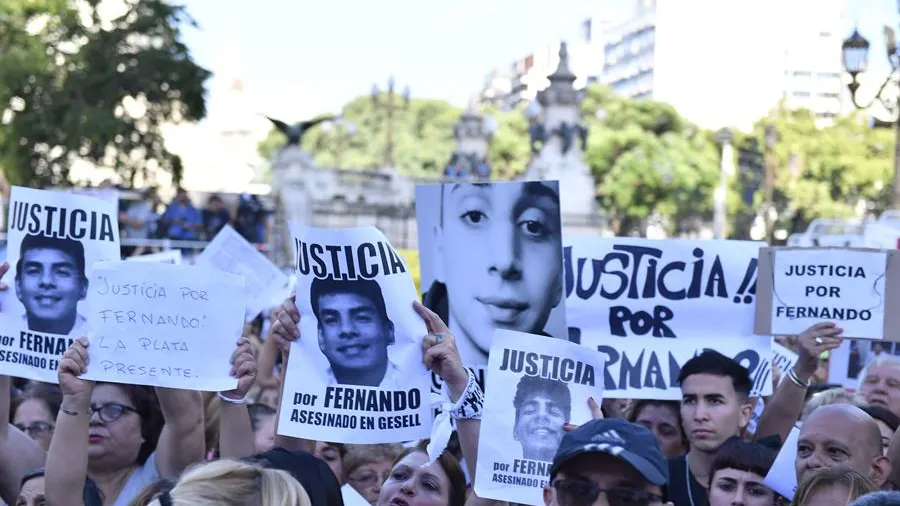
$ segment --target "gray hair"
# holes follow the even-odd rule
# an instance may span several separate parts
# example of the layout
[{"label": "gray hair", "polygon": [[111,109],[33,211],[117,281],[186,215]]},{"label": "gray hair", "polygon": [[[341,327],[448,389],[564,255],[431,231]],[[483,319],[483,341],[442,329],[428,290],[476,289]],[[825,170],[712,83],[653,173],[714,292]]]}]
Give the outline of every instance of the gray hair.
[{"label": "gray hair", "polygon": [[895,356],[887,353],[883,353],[866,365],[860,373],[858,377],[858,389],[862,388],[871,368],[886,364],[896,365],[894,366],[900,367],[900,357]]},{"label": "gray hair", "polygon": [[900,492],[894,491],[878,491],[860,497],[849,506],[900,506]]}]

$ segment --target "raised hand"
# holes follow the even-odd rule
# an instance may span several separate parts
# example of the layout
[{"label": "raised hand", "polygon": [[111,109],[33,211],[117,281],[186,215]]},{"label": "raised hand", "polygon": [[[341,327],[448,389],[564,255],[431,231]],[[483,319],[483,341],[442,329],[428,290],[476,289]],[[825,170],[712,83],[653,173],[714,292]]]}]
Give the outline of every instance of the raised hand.
[{"label": "raised hand", "polygon": [[89,342],[86,337],[78,337],[73,343],[65,352],[59,365],[58,372],[58,377],[59,385],[64,396],[75,396],[90,395],[93,388],[94,382],[81,379],[80,376],[87,372],[87,368],[89,363],[89,356],[88,352]]},{"label": "raised hand", "polygon": [[428,333],[423,340],[423,362],[428,369],[438,374],[449,387],[454,396],[460,395],[464,392],[468,382],[468,374],[463,365],[455,342],[455,338],[446,325],[438,315],[415,300],[412,306],[425,322]]},{"label": "raised hand", "polygon": [[243,399],[252,387],[255,381],[257,374],[257,364],[251,348],[250,342],[246,337],[242,337],[237,342],[237,346],[231,357],[231,376],[239,380],[236,388],[226,392],[221,392],[224,396],[235,399]]},{"label": "raised hand", "polygon": [[271,330],[271,335],[276,341],[284,355],[289,353],[291,343],[300,337],[299,325],[300,319],[300,315],[295,303],[296,294],[293,294],[283,302],[275,312],[275,321],[272,325]]},{"label": "raised hand", "polygon": [[821,322],[813,325],[803,332],[798,338],[798,360],[794,367],[794,371],[802,382],[808,381],[815,373],[818,368],[822,352],[829,351],[839,347],[843,341],[840,335],[844,330],[831,322]]},{"label": "raised hand", "polygon": [[[604,417],[601,405],[600,405],[593,396],[589,397],[587,402],[590,409],[591,413],[593,419],[603,419]],[[578,428],[578,425],[574,425],[567,422],[563,424],[563,429],[568,432]]]}]

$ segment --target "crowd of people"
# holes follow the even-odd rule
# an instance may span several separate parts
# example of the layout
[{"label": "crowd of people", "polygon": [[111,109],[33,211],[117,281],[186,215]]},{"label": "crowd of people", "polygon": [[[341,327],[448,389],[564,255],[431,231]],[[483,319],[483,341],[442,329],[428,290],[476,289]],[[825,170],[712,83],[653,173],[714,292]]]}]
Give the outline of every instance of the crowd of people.
[{"label": "crowd of people", "polygon": [[[297,304],[291,299],[245,326],[243,337],[234,344],[231,374],[238,381],[235,390],[212,393],[86,381],[80,377],[91,366],[89,341],[77,338],[59,362],[58,386],[0,376],[0,409],[6,409],[9,422],[0,433],[0,496],[6,504],[26,506],[205,506],[209,505],[336,506],[357,501],[376,506],[470,506],[498,502],[477,497],[472,488],[481,426],[479,405],[464,402],[481,391],[471,372],[463,366],[454,337],[439,316],[420,304],[414,303],[429,332],[423,339],[422,361],[445,382],[457,428],[449,446],[433,462],[426,453],[427,441],[404,444],[355,445],[296,439],[275,434],[280,405],[282,365],[288,361],[292,342],[300,338]],[[814,386],[822,356],[842,344],[840,327],[820,322],[792,340],[799,360],[776,385],[752,433],[748,429],[754,408],[748,369],[716,351],[707,351],[686,362],[680,370],[681,401],[586,399],[596,419],[577,427],[565,423],[543,494],[546,506],[680,506],[883,505],[900,504],[900,451],[900,360],[887,353],[866,364],[858,390]],[[786,439],[800,421],[793,467],[798,486],[790,501],[764,483]]]}]

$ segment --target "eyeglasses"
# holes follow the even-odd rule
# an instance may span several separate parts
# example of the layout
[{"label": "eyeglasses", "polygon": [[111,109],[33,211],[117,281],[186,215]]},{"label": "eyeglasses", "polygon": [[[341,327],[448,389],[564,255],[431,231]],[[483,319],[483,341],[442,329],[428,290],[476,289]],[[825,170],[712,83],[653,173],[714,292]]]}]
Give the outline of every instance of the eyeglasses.
[{"label": "eyeglasses", "polygon": [[93,405],[88,409],[89,418],[92,418],[94,414],[98,414],[101,421],[105,423],[110,423],[115,421],[122,417],[125,413],[132,412],[137,413],[136,409],[117,403],[108,403],[97,406]]},{"label": "eyeglasses", "polygon": [[348,480],[362,487],[370,487],[375,485],[384,483],[387,479],[387,477],[382,477],[375,473],[364,473],[359,475],[353,476],[348,476]]},{"label": "eyeglasses", "polygon": [[47,422],[35,422],[26,426],[17,423],[15,427],[32,438],[46,435],[53,431],[54,425]]},{"label": "eyeglasses", "polygon": [[662,496],[641,490],[624,488],[603,489],[593,483],[579,480],[568,480],[558,479],[553,482],[552,486],[556,490],[559,503],[563,506],[590,506],[595,502],[600,493],[604,493],[610,506],[648,506],[655,503],[662,503]]}]

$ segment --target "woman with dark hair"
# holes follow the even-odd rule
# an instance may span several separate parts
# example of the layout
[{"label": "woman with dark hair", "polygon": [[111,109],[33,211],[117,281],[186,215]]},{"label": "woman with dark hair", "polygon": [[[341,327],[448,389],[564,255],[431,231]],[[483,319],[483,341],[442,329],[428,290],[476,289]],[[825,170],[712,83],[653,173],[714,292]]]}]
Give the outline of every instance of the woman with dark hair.
[{"label": "woman with dark hair", "polygon": [[[55,506],[82,506],[82,500],[69,491],[80,488],[88,476],[96,483],[104,497],[104,506],[125,506],[146,487],[161,477],[174,479],[190,464],[205,460],[205,430],[201,393],[194,391],[89,381],[81,378],[86,370],[89,359],[89,341],[84,337],[76,339],[63,356],[59,366],[59,384],[64,396],[47,458],[46,490],[48,501]],[[253,360],[247,340],[241,339],[232,358],[232,375],[237,376],[238,365]],[[239,384],[245,380],[242,375]]]},{"label": "woman with dark hair", "polygon": [[44,451],[48,449],[55,425],[55,421],[62,401],[62,393],[57,385],[48,384],[35,382],[29,385],[21,396],[12,401],[10,423],[36,441]]},{"label": "woman with dark hair", "polygon": [[780,506],[785,504],[785,499],[763,484],[763,479],[767,475],[777,456],[777,450],[756,442],[748,442],[734,437],[722,445],[715,455],[710,472],[709,506],[730,506],[737,504],[748,506]]},{"label": "woman with dark hair", "polygon": [[448,452],[443,452],[434,464],[428,465],[429,459],[425,445],[421,443],[415,447],[406,449],[394,461],[388,478],[383,484],[376,506],[386,506],[396,504],[402,504],[398,499],[411,506],[465,506],[467,498],[467,480],[458,460]]},{"label": "woman with dark hair", "polygon": [[890,410],[884,407],[876,405],[865,405],[860,408],[871,416],[876,422],[879,428],[884,452],[886,456],[890,445],[891,439],[900,425],[900,418]]},{"label": "woman with dark hair", "polygon": [[[15,506],[45,506],[47,503],[45,496],[45,471],[42,467],[28,473],[22,478],[20,491],[16,501]],[[89,478],[85,483],[83,491],[83,501],[85,506],[103,506],[103,500],[98,488]]]},{"label": "woman with dark hair", "polygon": [[627,421],[644,426],[653,432],[666,458],[670,459],[680,457],[686,453],[688,444],[683,429],[679,401],[673,401],[643,399],[633,400],[625,416]]}]

